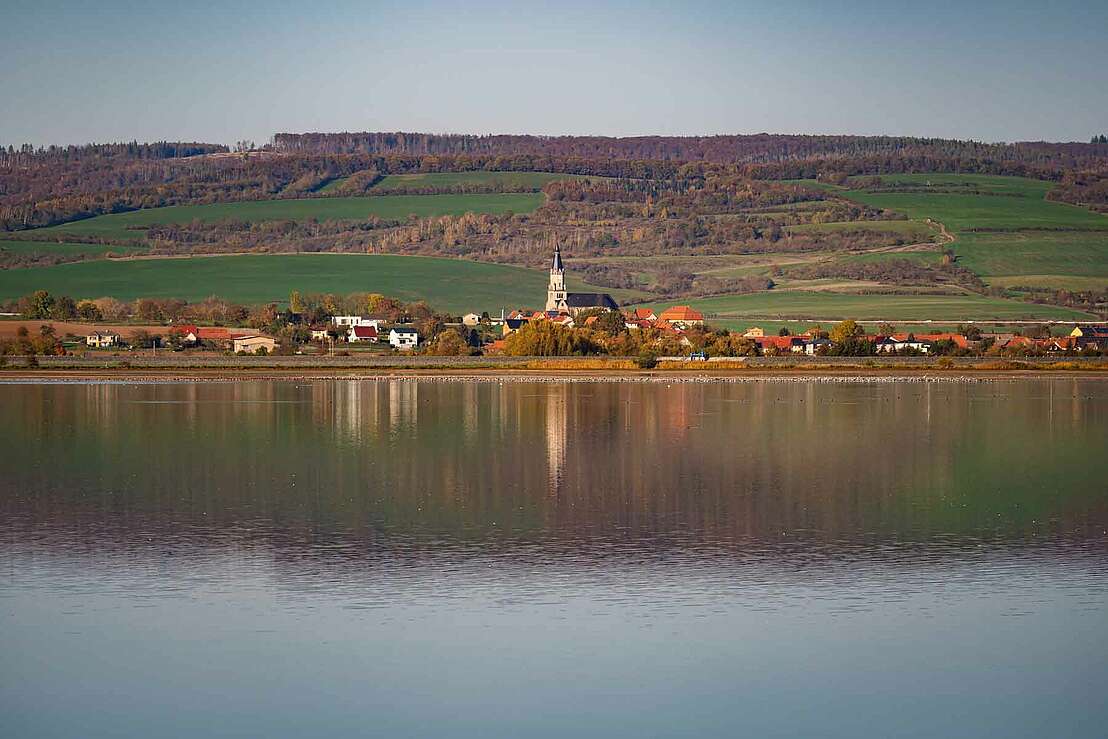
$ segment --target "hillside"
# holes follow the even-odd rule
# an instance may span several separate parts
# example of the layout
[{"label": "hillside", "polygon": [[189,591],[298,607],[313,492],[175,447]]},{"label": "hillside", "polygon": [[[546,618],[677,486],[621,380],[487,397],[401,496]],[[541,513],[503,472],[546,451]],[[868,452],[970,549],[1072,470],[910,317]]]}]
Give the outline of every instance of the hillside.
[{"label": "hillside", "polygon": [[[619,139],[603,150],[599,139],[464,138],[373,135],[279,138],[276,149],[237,155],[190,145],[127,149],[84,149],[0,156],[9,234],[0,237],[3,294],[9,298],[42,287],[89,296],[195,295],[191,280],[240,301],[283,299],[289,289],[335,291],[372,289],[359,281],[379,279],[359,268],[350,274],[308,270],[306,286],[285,280],[277,266],[308,263],[263,260],[307,253],[450,258],[450,264],[493,263],[539,275],[555,243],[561,246],[572,276],[623,300],[656,303],[693,302],[717,316],[786,319],[880,316],[896,320],[1027,319],[1102,315],[1108,310],[1108,215],[1059,198],[1096,197],[1097,176],[1065,168],[1076,163],[1098,166],[1102,145],[1000,145],[875,137],[728,137]],[[461,306],[430,274],[400,269],[381,283],[404,298],[433,297]],[[220,260],[225,276],[185,263],[152,267],[118,259],[141,255],[153,261],[196,255],[250,255]],[[541,289],[504,293],[515,305],[537,307]],[[933,164],[976,169],[972,172],[902,171]],[[1039,173],[1037,179],[996,173],[1027,170]],[[769,178],[814,170],[820,177]],[[751,161],[723,164],[724,153]],[[614,159],[663,154],[670,159]]]}]

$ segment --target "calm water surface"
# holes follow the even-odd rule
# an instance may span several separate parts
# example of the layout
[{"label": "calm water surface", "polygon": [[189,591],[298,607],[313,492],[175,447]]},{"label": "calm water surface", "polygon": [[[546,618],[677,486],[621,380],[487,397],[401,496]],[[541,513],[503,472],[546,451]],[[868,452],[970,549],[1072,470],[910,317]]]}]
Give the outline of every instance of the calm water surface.
[{"label": "calm water surface", "polygon": [[970,384],[769,382],[713,385],[323,381],[176,384],[0,385],[0,737],[382,736],[1105,736],[1108,710],[1108,381],[1045,380]]}]

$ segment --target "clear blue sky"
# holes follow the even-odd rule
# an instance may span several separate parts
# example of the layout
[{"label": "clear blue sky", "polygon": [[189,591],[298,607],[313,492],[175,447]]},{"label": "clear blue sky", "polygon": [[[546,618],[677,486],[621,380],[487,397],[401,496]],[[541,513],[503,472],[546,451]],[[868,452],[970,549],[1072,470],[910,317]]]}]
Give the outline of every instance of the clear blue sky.
[{"label": "clear blue sky", "polygon": [[993,140],[1085,140],[1108,129],[1108,2],[1040,2],[714,2],[659,3],[327,2],[62,2],[5,0],[0,17],[0,143],[78,143],[86,141],[180,139],[230,143],[243,137],[265,142],[274,131],[408,130],[438,132],[568,134],[854,133],[919,135]]}]

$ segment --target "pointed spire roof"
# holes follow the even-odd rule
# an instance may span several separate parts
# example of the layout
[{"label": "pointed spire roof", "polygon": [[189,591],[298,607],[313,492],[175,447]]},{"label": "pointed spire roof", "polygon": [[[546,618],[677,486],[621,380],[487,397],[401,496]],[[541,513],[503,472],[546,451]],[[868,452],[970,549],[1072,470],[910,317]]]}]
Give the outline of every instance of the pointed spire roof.
[{"label": "pointed spire roof", "polygon": [[551,266],[551,271],[564,271],[564,266],[561,257],[560,250],[560,246],[556,244]]}]

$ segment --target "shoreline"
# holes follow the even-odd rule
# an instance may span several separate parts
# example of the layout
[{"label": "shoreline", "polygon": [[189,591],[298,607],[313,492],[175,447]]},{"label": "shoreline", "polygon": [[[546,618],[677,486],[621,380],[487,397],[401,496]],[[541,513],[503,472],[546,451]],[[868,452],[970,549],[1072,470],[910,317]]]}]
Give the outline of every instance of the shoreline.
[{"label": "shoreline", "polygon": [[567,369],[484,368],[480,369],[378,368],[341,369],[335,368],[145,368],[93,369],[10,368],[0,371],[0,384],[17,385],[48,384],[157,384],[228,383],[258,381],[401,381],[499,383],[604,383],[725,384],[758,382],[905,383],[967,383],[1051,379],[1108,380],[1108,370],[1086,368],[1060,369],[1008,369],[953,367],[868,368],[855,367],[823,367],[726,369],[710,371],[683,370]]}]

